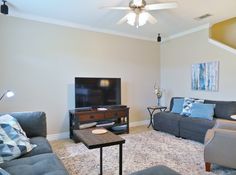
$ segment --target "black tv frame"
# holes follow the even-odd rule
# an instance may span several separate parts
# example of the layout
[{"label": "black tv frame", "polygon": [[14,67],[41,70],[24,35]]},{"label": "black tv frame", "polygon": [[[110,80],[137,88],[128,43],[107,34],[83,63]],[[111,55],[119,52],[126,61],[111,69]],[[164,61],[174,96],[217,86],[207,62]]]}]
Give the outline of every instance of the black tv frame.
[{"label": "black tv frame", "polygon": [[[75,108],[83,109],[86,110],[95,109],[103,107],[108,108],[112,108],[123,107],[123,105],[121,105],[121,78],[107,77],[75,77],[74,81],[75,95]],[[119,99],[116,101],[118,101],[117,104],[111,105],[102,105],[86,106],[79,106],[77,103],[76,88],[76,79],[80,79],[78,78],[83,79],[105,79],[110,80],[108,79],[112,80],[111,79],[115,80],[113,79],[119,80],[118,83],[119,81],[118,87],[119,85]]]}]

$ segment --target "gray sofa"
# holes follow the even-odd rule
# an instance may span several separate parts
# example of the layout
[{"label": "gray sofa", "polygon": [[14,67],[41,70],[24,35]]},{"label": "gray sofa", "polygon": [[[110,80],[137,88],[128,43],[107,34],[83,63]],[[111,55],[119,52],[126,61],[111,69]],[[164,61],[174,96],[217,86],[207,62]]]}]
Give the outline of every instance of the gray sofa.
[{"label": "gray sofa", "polygon": [[170,106],[170,111],[156,113],[153,118],[154,120],[154,129],[172,134],[178,137],[194,140],[199,142],[204,143],[205,133],[206,135],[207,130],[213,128],[215,124],[215,119],[219,118],[220,119],[232,120],[230,117],[231,115],[236,114],[236,102],[234,101],[219,101],[205,100],[204,103],[216,104],[214,114],[214,118],[212,121],[210,120],[199,118],[194,118],[182,116],[182,115],[170,112],[173,106],[173,102],[175,98],[185,98],[183,97],[174,97],[171,99]]},{"label": "gray sofa", "polygon": [[[17,119],[20,124],[22,128],[26,133],[27,137],[30,138],[30,143],[38,145],[32,151],[24,155],[17,159],[11,160],[11,161],[0,164],[0,167],[7,171],[12,175],[17,175],[21,174],[26,175],[68,175],[68,173],[61,161],[58,158],[52,151],[52,149],[49,143],[46,138],[47,131],[46,126],[46,116],[44,112],[17,112],[15,113],[7,113],[9,114]],[[0,118],[3,114],[5,113],[0,113]]]}]

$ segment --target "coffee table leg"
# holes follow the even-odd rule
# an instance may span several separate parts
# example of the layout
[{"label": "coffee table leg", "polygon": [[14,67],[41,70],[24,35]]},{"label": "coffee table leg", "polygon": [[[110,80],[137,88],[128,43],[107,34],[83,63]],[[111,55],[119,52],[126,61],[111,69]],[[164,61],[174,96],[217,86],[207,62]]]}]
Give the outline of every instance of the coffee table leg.
[{"label": "coffee table leg", "polygon": [[122,175],[122,144],[119,144],[119,175]]},{"label": "coffee table leg", "polygon": [[103,148],[101,146],[100,151],[100,175],[104,174],[103,173],[103,166],[102,163],[103,165],[102,159],[103,161]]}]

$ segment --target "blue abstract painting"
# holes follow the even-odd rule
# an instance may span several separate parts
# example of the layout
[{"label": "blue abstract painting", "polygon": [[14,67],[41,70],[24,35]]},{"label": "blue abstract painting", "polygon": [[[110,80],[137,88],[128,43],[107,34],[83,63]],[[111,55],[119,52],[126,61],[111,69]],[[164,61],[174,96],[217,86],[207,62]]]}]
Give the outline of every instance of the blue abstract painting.
[{"label": "blue abstract painting", "polygon": [[200,63],[192,65],[192,79],[191,77],[192,83],[191,81],[192,90],[196,90],[211,91],[218,91],[219,72],[219,64],[218,60],[213,62]]}]

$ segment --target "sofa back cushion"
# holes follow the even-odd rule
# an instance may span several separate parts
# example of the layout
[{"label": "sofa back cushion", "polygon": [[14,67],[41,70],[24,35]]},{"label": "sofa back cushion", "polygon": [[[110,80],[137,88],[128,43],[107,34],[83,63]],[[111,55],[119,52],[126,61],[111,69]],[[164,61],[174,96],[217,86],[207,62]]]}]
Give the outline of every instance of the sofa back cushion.
[{"label": "sofa back cushion", "polygon": [[47,133],[46,120],[46,114],[43,112],[13,112],[9,113],[0,113],[0,115],[8,114],[17,119],[22,128],[25,132],[27,136],[27,137],[31,138],[32,137],[37,137],[39,136],[46,137]]},{"label": "sofa back cushion", "polygon": [[215,104],[214,117],[217,118],[232,120],[234,120],[229,116],[233,115],[236,115],[236,101],[217,101],[209,100],[205,100],[204,103],[213,104]]},{"label": "sofa back cushion", "polygon": [[[219,118],[223,119],[234,120],[229,116],[233,115],[236,115],[236,101],[220,101],[208,100],[204,100],[204,103],[209,104],[215,104],[214,114],[214,118]],[[184,99],[184,97],[172,97],[172,98],[170,102],[170,111],[171,111],[173,107],[174,99]]]}]

